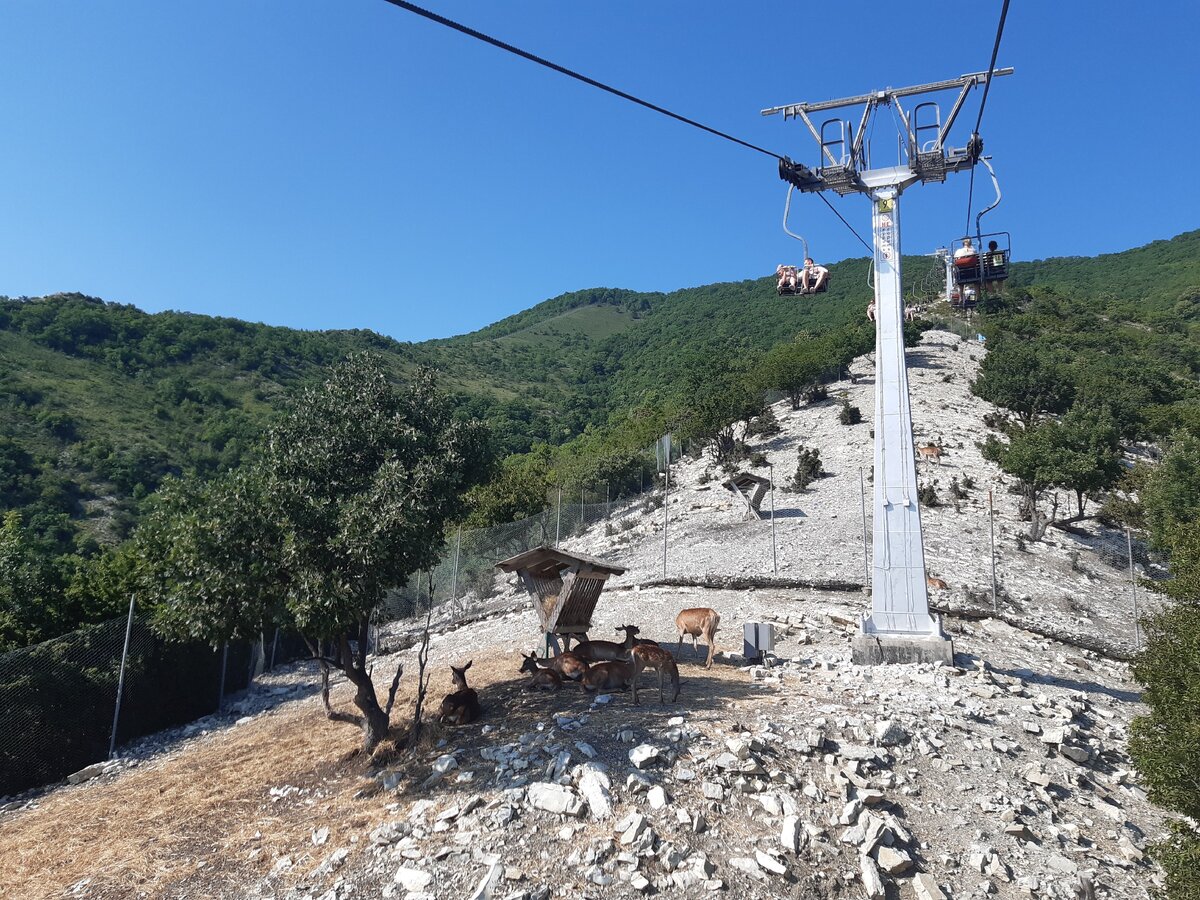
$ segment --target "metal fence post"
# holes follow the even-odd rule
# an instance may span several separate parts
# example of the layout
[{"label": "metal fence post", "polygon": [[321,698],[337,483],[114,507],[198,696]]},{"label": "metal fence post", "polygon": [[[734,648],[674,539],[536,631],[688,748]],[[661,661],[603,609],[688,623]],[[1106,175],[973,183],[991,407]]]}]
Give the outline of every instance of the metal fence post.
[{"label": "metal fence post", "polygon": [[864,572],[864,586],[869,590],[871,586],[871,575],[868,548],[868,524],[865,500],[865,477],[863,467],[860,466],[860,502],[862,514],[863,544]]},{"label": "metal fence post", "polygon": [[451,600],[457,600],[457,580],[461,548],[462,526],[458,527],[455,551],[452,579],[452,583]]},{"label": "metal fence post", "polygon": [[611,518],[611,483],[606,484],[606,520]]},{"label": "metal fence post", "polygon": [[123,687],[135,605],[135,595],[131,595],[123,650],[119,673],[116,700],[113,721],[110,737],[109,759],[114,758],[119,715],[122,701]]},{"label": "metal fence post", "polygon": [[1140,651],[1140,626],[1136,588],[1136,577],[1133,560],[1131,534],[1128,525],[1125,529],[1126,534],[1133,609],[1134,625],[1135,649]]},{"label": "metal fence post", "polygon": [[770,481],[771,515],[770,521],[771,525],[771,537],[774,575],[778,577],[778,568],[776,539],[775,516],[774,484],[773,477],[773,465],[768,463]]},{"label": "metal fence post", "polygon": [[561,484],[557,490],[557,502],[555,547],[558,548],[560,544],[561,524],[562,490]]},{"label": "metal fence post", "polygon": [[663,549],[663,576],[666,577],[667,573],[667,537],[669,517],[669,464],[666,471],[668,476],[664,482],[664,494],[663,501],[664,517],[663,530],[664,534]]},{"label": "metal fence post", "polygon": [[225,642],[223,646],[220,678],[219,681],[219,696],[217,708],[217,713],[222,709],[225,690],[226,670],[227,666],[228,648],[228,642]]},{"label": "metal fence post", "polygon": [[993,494],[989,489],[988,496],[989,530],[990,540],[991,558],[992,596],[994,613],[998,615],[998,609],[996,565],[996,554],[994,536],[994,519]]}]

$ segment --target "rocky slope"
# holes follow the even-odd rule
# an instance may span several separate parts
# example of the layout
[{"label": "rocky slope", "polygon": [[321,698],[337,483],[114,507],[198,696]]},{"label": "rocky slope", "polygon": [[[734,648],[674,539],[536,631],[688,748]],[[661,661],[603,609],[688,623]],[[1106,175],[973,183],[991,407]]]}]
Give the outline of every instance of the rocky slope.
[{"label": "rocky slope", "polygon": [[[995,619],[948,618],[956,665],[865,668],[850,663],[849,639],[868,600],[859,592],[780,587],[740,590],[646,585],[661,574],[661,510],[628,510],[629,528],[600,526],[573,541],[581,551],[623,559],[632,568],[600,598],[591,634],[607,638],[626,622],[640,625],[644,637],[673,642],[675,613],[686,606],[711,606],[723,616],[717,664],[707,671],[689,645],[681,651],[682,692],[677,703],[659,703],[657,685],[643,684],[640,706],[627,694],[594,697],[569,686],[556,694],[530,694],[518,673],[522,653],[539,645],[536,617],[513,587],[461,614],[476,620],[455,628],[447,609],[430,645],[433,707],[450,687],[448,665],[474,660],[470,675],[486,709],[482,721],[455,730],[431,724],[415,757],[355,756],[353,731],[324,720],[310,668],[268,678],[229,712],[131,749],[128,763],[0,814],[1,896],[320,898],[612,898],[654,894],[676,897],[1028,898],[1148,897],[1156,876],[1143,851],[1162,831],[1162,815],[1149,805],[1125,754],[1126,729],[1141,707],[1124,663]],[[1014,500],[976,450],[986,409],[965,387],[979,350],[936,333],[913,356],[914,419],[923,435],[950,447],[940,470],[922,463],[923,478],[971,477],[977,483],[966,502],[924,511],[931,568],[960,595],[986,587],[977,559],[987,560],[986,488],[993,485],[1008,616],[1128,644],[1127,583],[1090,557],[1112,537],[1096,526],[1020,552]],[[777,522],[780,574],[799,580],[861,579],[863,546],[858,466],[869,467],[869,425],[841,426],[832,404],[782,415],[786,432],[764,445],[779,474],[794,464],[797,443],[819,447],[831,476],[804,493],[777,490]],[[702,484],[703,461],[680,467],[670,509],[668,570],[674,575],[772,574],[768,523],[743,523],[716,480]],[[775,623],[775,654],[748,666],[738,652],[743,621]],[[411,702],[416,662],[411,648],[375,660],[380,682],[404,663],[400,709]],[[842,387],[870,420],[870,384]],[[407,646],[412,632],[396,625],[386,643]],[[334,703],[348,703],[347,686],[337,685]]]}]

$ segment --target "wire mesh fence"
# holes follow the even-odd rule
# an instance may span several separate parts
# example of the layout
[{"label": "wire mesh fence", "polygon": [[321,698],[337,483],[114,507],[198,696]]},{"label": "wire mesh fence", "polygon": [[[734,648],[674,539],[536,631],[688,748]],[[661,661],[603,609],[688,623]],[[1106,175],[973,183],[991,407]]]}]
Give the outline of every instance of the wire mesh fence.
[{"label": "wire mesh fence", "polygon": [[232,644],[215,650],[206,644],[168,642],[153,632],[146,620],[135,615],[88,626],[49,641],[0,655],[0,796],[58,780],[88,765],[110,758],[112,748],[129,740],[193,720],[218,710],[225,696],[245,688],[254,675],[270,665],[295,652],[294,642],[272,636],[260,642]]}]

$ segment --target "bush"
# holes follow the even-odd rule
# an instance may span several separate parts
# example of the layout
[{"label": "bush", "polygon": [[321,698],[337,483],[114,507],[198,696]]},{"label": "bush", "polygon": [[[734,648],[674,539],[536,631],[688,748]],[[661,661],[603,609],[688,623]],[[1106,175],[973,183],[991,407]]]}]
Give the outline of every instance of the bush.
[{"label": "bush", "polygon": [[843,399],[842,406],[839,416],[840,423],[844,425],[851,426],[862,422],[862,414],[860,409],[856,406],[851,406],[847,400]]},{"label": "bush", "polygon": [[809,389],[806,395],[807,402],[811,404],[827,400],[828,398],[828,391],[825,385],[818,384]]},{"label": "bush", "polygon": [[809,484],[825,475],[820,458],[820,453],[818,449],[801,446],[798,449],[798,462],[796,471],[793,477],[792,486],[794,490],[801,491],[806,490]]},{"label": "bush", "polygon": [[744,433],[747,438],[756,436],[769,437],[781,433],[782,429],[772,407],[767,405],[763,412],[748,423]]},{"label": "bush", "polygon": [[919,504],[928,508],[934,508],[940,506],[941,502],[938,496],[935,484],[927,484],[918,487],[917,495]]},{"label": "bush", "polygon": [[751,455],[749,463],[751,467],[763,467],[768,465],[768,461],[766,455],[760,452],[756,452]]}]

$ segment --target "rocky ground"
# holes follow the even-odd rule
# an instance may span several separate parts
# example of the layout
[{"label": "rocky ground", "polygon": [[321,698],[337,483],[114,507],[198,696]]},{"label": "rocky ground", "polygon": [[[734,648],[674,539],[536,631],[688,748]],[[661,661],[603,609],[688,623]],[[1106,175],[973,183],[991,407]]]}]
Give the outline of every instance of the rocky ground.
[{"label": "rocky ground", "polygon": [[[655,684],[633,706],[630,695],[530,694],[518,674],[521,653],[539,645],[536,619],[525,598],[511,589],[459,612],[459,628],[445,610],[430,647],[433,707],[450,687],[448,664],[475,660],[469,675],[486,709],[482,721],[455,730],[430,724],[416,756],[358,755],[354,730],[324,719],[311,666],[299,665],[265,679],[226,713],[127,748],[121,764],[0,812],[0,897],[352,898],[612,898],[657,894],[681,897],[1148,898],[1156,877],[1143,848],[1162,833],[1162,815],[1149,805],[1124,752],[1128,725],[1141,708],[1125,663],[999,621],[949,619],[956,665],[865,668],[850,663],[849,639],[868,599],[860,593],[778,588],[742,591],[638,586],[661,572],[661,510],[629,513],[632,528],[598,528],[575,541],[590,554],[623,557],[632,570],[600,598],[592,636],[616,637],[616,625],[638,623],[645,636],[669,642],[679,608],[710,605],[723,616],[717,664],[706,671],[688,646],[681,653],[682,693],[677,703],[661,704]],[[925,511],[931,570],[960,592],[980,584],[971,562],[988,533],[961,525],[994,484],[1011,609],[1087,634],[1127,639],[1127,586],[1087,556],[1105,535],[1053,534],[1051,546],[1015,549],[1015,501],[975,450],[983,406],[965,391],[976,348],[934,333],[920,351],[940,367],[913,371],[914,417],[931,437],[951,445],[940,480],[962,470],[977,482],[970,505]],[[804,513],[780,518],[780,575],[844,579],[863,570],[857,468],[869,464],[869,425],[841,427],[832,405],[783,415],[786,431],[765,446],[782,474],[799,441],[818,448],[834,476],[802,494],[778,491],[777,510]],[[704,463],[681,465],[671,515],[673,573],[762,571],[771,549],[762,524],[742,524],[715,482],[700,484]],[[762,664],[748,665],[739,655],[741,623],[774,622],[776,652]],[[377,682],[385,682],[402,661],[401,718],[410,717],[416,664],[412,648],[376,659]],[[870,385],[846,385],[854,402],[870,420]],[[383,645],[406,646],[412,634],[395,626]],[[347,704],[351,691],[339,684],[334,703]]]}]

